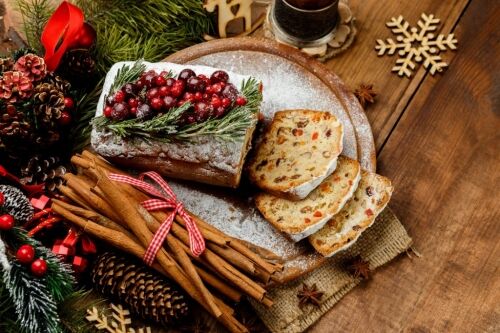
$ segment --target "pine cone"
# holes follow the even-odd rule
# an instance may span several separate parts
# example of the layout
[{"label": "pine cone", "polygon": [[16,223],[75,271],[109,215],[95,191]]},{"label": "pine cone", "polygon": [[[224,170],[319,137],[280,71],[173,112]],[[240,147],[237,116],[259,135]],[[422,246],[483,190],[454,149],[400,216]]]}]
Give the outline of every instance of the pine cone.
[{"label": "pine cone", "polygon": [[22,72],[26,76],[30,78],[34,82],[42,80],[45,76],[47,72],[47,67],[44,59],[43,58],[31,53],[29,53],[19,58],[14,65],[14,70]]},{"label": "pine cone", "polygon": [[92,280],[94,287],[104,294],[116,298],[116,300],[125,304],[136,314],[147,320],[152,320],[163,325],[168,325],[173,323],[186,316],[188,312],[188,307],[186,297],[180,290],[169,281],[157,273],[152,271],[142,264],[138,264],[132,260],[124,258],[114,253],[107,252],[97,257],[91,273]]},{"label": "pine cone", "polygon": [[96,72],[96,63],[88,49],[75,49],[66,52],[58,69],[59,74],[71,81],[72,85],[82,88],[88,86],[93,83]]},{"label": "pine cone", "polygon": [[18,139],[26,139],[30,137],[32,133],[32,126],[25,117],[24,113],[16,109],[15,105],[8,104],[2,112],[0,120],[0,137]]},{"label": "pine cone", "polygon": [[0,73],[3,73],[12,70],[14,65],[14,61],[12,58],[8,57],[6,58],[1,58],[0,61]]},{"label": "pine cone", "polygon": [[33,85],[31,80],[22,73],[18,71],[8,71],[3,73],[3,75],[0,80],[0,98],[4,99],[8,103],[14,103],[20,100],[27,98],[31,96],[33,92]]},{"label": "pine cone", "polygon": [[62,184],[64,180],[63,177],[66,172],[66,167],[60,162],[60,158],[56,156],[52,156],[45,158],[39,155],[36,155],[29,159],[21,168],[21,182],[26,185],[45,183],[45,190],[52,192],[56,191],[57,186]]},{"label": "pine cone", "polygon": [[0,185],[0,192],[4,194],[5,198],[5,202],[2,208],[9,214],[13,216],[16,222],[24,224],[32,219],[34,211],[32,206],[28,198],[18,189],[12,186],[6,185]]},{"label": "pine cone", "polygon": [[55,86],[49,83],[43,83],[35,87],[34,96],[34,111],[36,116],[38,120],[47,126],[54,127],[54,121],[60,118],[61,114],[64,109],[64,93]]},{"label": "pine cone", "polygon": [[65,95],[69,94],[69,92],[71,88],[71,83],[64,79],[60,76],[57,75],[53,72],[49,72],[46,76],[44,80],[45,83],[49,83],[53,85]]}]

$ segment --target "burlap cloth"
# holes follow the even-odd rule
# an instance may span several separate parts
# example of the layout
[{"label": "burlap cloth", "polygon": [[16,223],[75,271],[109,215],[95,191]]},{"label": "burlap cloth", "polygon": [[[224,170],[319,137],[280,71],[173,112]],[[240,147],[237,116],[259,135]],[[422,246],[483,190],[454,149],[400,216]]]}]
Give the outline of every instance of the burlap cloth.
[{"label": "burlap cloth", "polygon": [[[253,307],[264,323],[272,332],[286,333],[303,332],[331,308],[346,294],[359,283],[361,279],[355,279],[351,273],[346,269],[346,262],[350,258],[360,255],[364,260],[369,262],[372,270],[390,261],[399,254],[406,251],[410,246],[412,241],[401,223],[390,209],[386,208],[379,216],[371,228],[367,230],[353,246],[335,256],[321,267],[299,279],[273,289],[269,291],[269,296],[275,302],[271,308],[266,308],[252,301]],[[324,292],[320,306],[306,305],[300,309],[297,294],[302,288],[302,283],[309,285],[316,284],[318,290]]]}]

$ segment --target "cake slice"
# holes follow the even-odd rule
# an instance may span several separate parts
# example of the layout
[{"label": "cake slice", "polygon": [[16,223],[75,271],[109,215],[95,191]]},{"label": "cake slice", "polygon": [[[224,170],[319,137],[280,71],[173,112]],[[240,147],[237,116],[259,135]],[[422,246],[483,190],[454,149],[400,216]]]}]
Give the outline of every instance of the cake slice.
[{"label": "cake slice", "polygon": [[319,231],[309,237],[309,241],[316,250],[324,256],[328,257],[348,247],[354,243],[364,230],[371,226],[380,212],[385,208],[390,199],[393,189],[390,180],[382,176],[362,170],[361,179],[352,199],[347,203],[341,211],[337,214]]},{"label": "cake slice", "polygon": [[255,200],[257,208],[270,223],[278,230],[285,233],[294,241],[299,241],[316,232],[324,226],[326,222],[342,209],[344,205],[352,196],[358,185],[361,175],[361,169],[358,162],[341,156],[339,157],[337,167],[333,174],[328,177],[305,199],[301,201],[292,201],[266,193],[261,193],[256,196]]},{"label": "cake slice", "polygon": [[335,170],[338,155],[342,152],[343,126],[334,115],[328,112],[305,110],[284,110],[276,113],[272,122],[262,141],[258,147],[249,166],[249,176],[251,181],[266,192],[291,200],[302,200]]}]

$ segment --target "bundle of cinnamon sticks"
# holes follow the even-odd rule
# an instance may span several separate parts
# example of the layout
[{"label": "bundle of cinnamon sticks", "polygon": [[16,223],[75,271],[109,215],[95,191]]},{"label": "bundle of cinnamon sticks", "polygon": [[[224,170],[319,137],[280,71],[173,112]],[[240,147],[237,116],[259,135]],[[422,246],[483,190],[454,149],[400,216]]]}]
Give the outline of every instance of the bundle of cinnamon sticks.
[{"label": "bundle of cinnamon sticks", "polygon": [[[170,232],[165,239],[164,246],[158,251],[153,268],[176,282],[195,300],[232,332],[247,332],[246,328],[235,319],[233,310],[219,297],[222,296],[232,301],[239,301],[244,294],[267,306],[272,306],[272,301],[266,295],[265,285],[272,279],[274,274],[282,270],[282,265],[264,259],[251,250],[241,241],[225,234],[193,214],[188,212],[195,221],[206,242],[206,250],[198,257],[193,256],[189,247],[189,238],[185,222],[180,216],[176,215]],[[58,187],[68,201],[53,199],[52,209],[71,223],[79,227],[84,231],[127,253],[142,258],[155,233],[170,212],[166,211],[147,212],[140,204],[151,197],[130,185],[113,181],[108,178],[109,173],[126,174],[101,158],[85,150],[81,155],[74,155],[71,160],[79,171],[77,175],[69,173],[65,175],[66,184]]]}]

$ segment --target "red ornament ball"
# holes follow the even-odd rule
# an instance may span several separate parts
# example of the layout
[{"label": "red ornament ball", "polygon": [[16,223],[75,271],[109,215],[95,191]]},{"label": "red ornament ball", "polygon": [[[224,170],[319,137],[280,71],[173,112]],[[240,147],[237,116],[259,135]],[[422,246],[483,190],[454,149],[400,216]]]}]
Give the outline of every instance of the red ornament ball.
[{"label": "red ornament ball", "polygon": [[9,230],[13,228],[15,223],[14,218],[9,214],[5,214],[0,216],[0,230]]},{"label": "red ornament ball", "polygon": [[35,254],[35,252],[34,248],[30,245],[25,244],[27,245],[23,245],[17,250],[16,257],[19,262],[23,264],[29,264],[33,262]]},{"label": "red ornament ball", "polygon": [[65,108],[70,110],[74,108],[74,100],[70,97],[65,97],[64,100],[64,104]]},{"label": "red ornament ball", "polygon": [[5,198],[4,194],[0,192],[0,206],[4,206],[3,205],[5,202]]},{"label": "red ornament ball", "polygon": [[70,125],[72,118],[69,112],[65,111],[64,110],[61,114],[59,119],[58,120],[59,125],[64,126]]},{"label": "red ornament ball", "polygon": [[39,258],[32,262],[31,267],[31,271],[33,275],[37,277],[44,277],[47,271],[47,264],[45,260],[41,258]]}]

